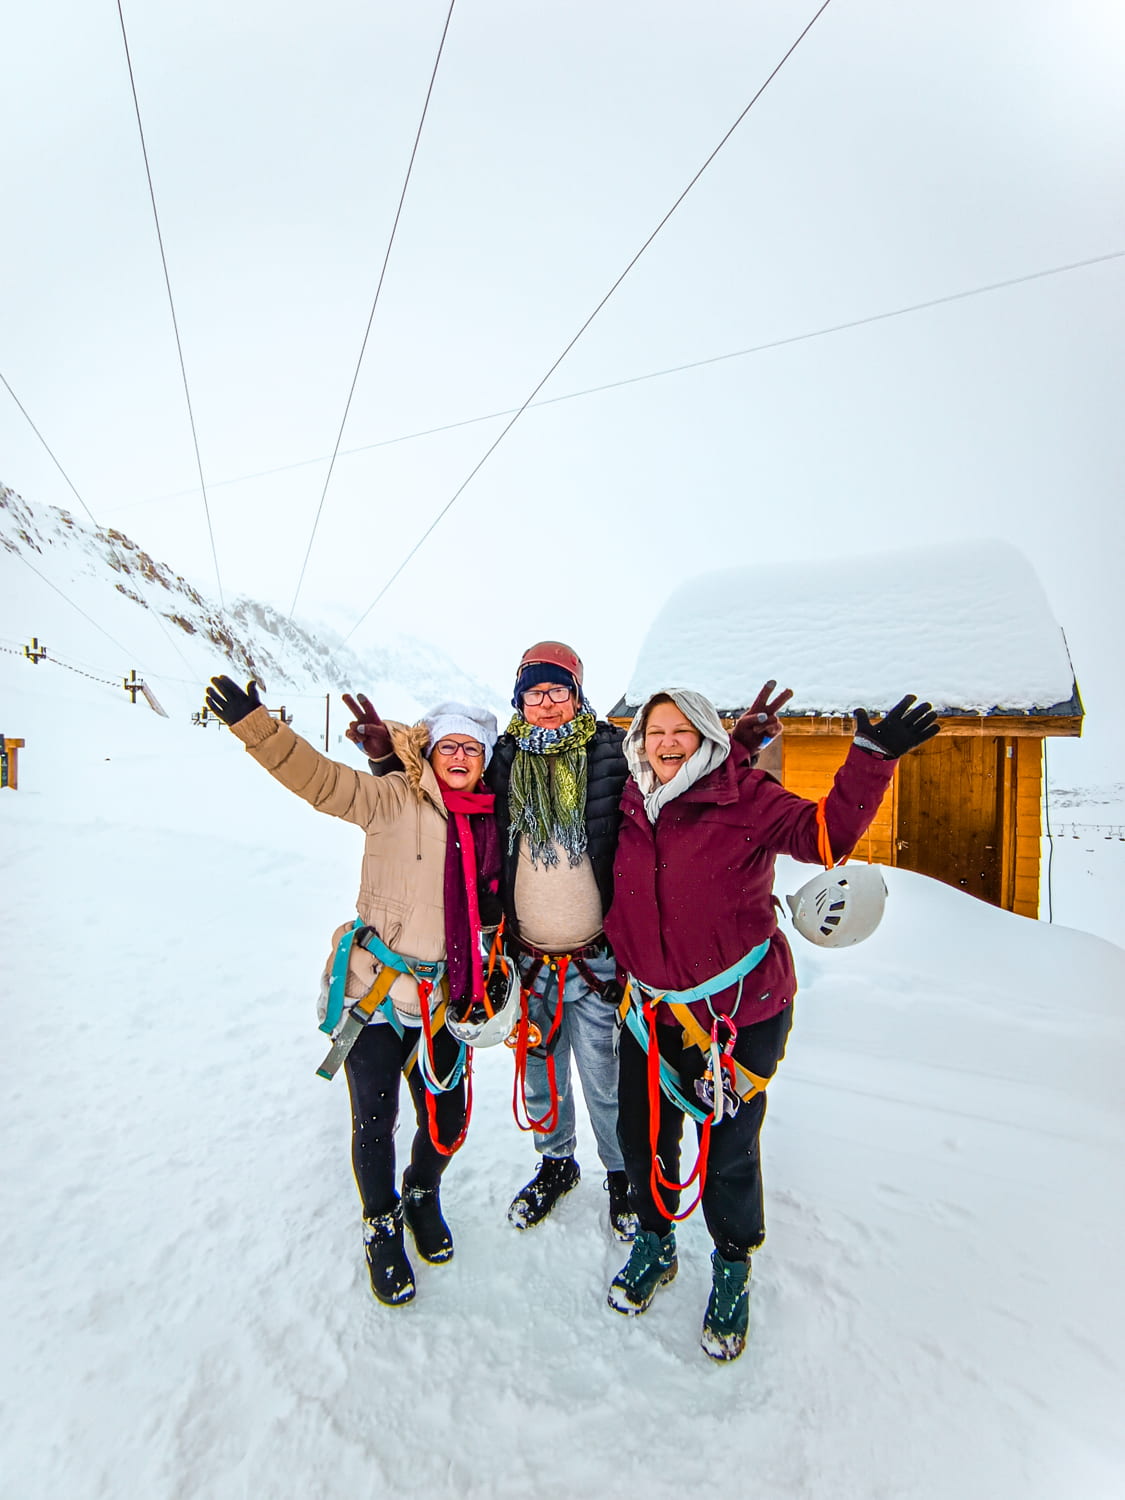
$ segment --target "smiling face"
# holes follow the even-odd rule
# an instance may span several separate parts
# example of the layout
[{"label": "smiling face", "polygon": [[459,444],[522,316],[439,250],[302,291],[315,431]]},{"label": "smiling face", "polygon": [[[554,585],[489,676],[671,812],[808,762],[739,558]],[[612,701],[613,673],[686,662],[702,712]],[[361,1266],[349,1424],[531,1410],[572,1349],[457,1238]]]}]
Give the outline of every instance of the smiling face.
[{"label": "smiling face", "polygon": [[[439,781],[452,788],[470,792],[476,789],[483,774],[485,762],[481,743],[468,735],[451,733],[441,737],[428,758]],[[467,754],[466,747],[475,753]]]},{"label": "smiling face", "polygon": [[650,709],[645,719],[644,748],[646,757],[659,782],[667,784],[702,744],[702,736],[674,702],[659,702]]},{"label": "smiling face", "polygon": [[542,682],[534,684],[527,690],[535,694],[543,693],[542,701],[535,704],[527,704],[526,693],[521,696],[520,711],[527,724],[548,729],[556,729],[575,718],[577,707],[574,693],[568,692],[563,702],[553,702],[549,695],[551,691],[560,692],[560,685],[556,682]]}]

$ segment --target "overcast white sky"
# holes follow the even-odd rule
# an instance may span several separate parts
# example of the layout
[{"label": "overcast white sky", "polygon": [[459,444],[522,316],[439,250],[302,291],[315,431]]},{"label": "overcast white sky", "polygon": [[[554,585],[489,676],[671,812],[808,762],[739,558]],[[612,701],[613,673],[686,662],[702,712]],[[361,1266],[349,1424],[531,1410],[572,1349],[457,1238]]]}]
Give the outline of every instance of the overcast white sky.
[{"label": "overcast white sky", "polygon": [[[410,627],[502,687],[527,642],[560,634],[586,656],[591,697],[604,712],[626,685],[644,629],[670,590],[698,570],[765,560],[792,576],[792,609],[846,618],[848,596],[881,586],[864,553],[960,538],[1007,537],[1030,556],[1068,637],[1090,718],[1082,775],[1122,775],[1121,610],[1125,259],[526,413],[362,628],[355,643]],[[835,0],[545,390],[550,397],[761,344],[1125,248],[1125,9],[1115,0]],[[502,428],[498,420],[379,448],[386,440],[520,405],[817,9],[815,2],[458,0],[350,420],[333,478],[298,611],[349,629]],[[289,607],[337,434],[448,2],[126,1],[124,8],[225,587]],[[42,0],[3,19],[0,368],[93,512],[214,592],[214,575],[115,4]],[[17,408],[0,387],[0,478],[31,500],[79,507]],[[833,598],[802,592],[801,560],[840,561]]]}]

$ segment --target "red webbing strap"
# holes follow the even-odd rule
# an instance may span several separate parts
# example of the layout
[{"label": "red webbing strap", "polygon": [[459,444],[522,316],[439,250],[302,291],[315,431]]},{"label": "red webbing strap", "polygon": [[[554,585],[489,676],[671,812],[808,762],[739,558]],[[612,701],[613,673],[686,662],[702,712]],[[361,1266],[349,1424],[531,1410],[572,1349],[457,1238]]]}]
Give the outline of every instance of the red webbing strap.
[{"label": "red webbing strap", "polygon": [[[712,1118],[709,1114],[700,1127],[699,1147],[695,1169],[683,1183],[675,1183],[664,1176],[658,1154],[661,1091],[660,1082],[660,1056],[656,1031],[656,1003],[646,1000],[642,1009],[648,1024],[649,1040],[647,1051],[647,1066],[650,1150],[651,1155],[650,1190],[657,1213],[675,1223],[687,1218],[701,1202],[705,1185]],[[677,1193],[687,1190],[698,1178],[698,1192],[687,1209],[677,1213],[664,1202],[662,1189]]]},{"label": "red webbing strap", "polygon": [[520,1013],[515,1036],[515,1068],[513,1084],[513,1116],[519,1130],[548,1134],[555,1129],[558,1121],[559,1104],[554,1053],[550,1045],[560,1029],[563,1012],[563,995],[569,955],[558,955],[556,1004],[551,1026],[542,1044],[546,1052],[546,1071],[550,1103],[546,1113],[540,1118],[531,1117],[526,1098],[526,1079],[527,1057],[531,1045],[530,1034],[533,1027],[529,1015],[529,997],[542,966],[532,970],[531,982],[521,985]]},{"label": "red webbing strap", "polygon": [[425,1094],[429,1134],[434,1148],[442,1155],[449,1157],[458,1151],[464,1142],[471,1121],[473,1098],[472,1075],[472,1064],[473,1048],[467,1048],[465,1061],[466,1103],[465,1117],[461,1130],[453,1142],[447,1146],[442,1143],[439,1137],[436,1116],[436,1096],[426,1087]]},{"label": "red webbing strap", "polygon": [[[442,1143],[439,1137],[436,1115],[436,1099],[429,1087],[425,1087],[426,1108],[429,1133],[432,1144],[441,1155],[451,1156],[461,1147],[466,1137],[472,1113],[472,1048],[465,1048],[465,1071],[467,1093],[466,1112],[462,1128],[455,1140],[448,1147]],[[426,980],[418,979],[417,983],[421,1002],[421,1016],[430,1076],[435,1081],[438,1077],[433,1048],[432,1019],[428,1003],[434,986]]]}]

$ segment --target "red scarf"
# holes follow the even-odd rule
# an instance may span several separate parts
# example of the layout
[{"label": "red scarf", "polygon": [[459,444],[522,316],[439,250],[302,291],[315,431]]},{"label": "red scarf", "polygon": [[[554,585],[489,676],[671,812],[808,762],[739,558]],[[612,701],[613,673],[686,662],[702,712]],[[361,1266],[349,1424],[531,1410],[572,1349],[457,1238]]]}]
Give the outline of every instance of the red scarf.
[{"label": "red scarf", "polygon": [[495,885],[499,871],[499,846],[493,815],[495,795],[483,788],[469,792],[450,787],[436,777],[456,838],[447,838],[444,890],[447,965],[451,999],[455,1004],[471,997],[475,1003],[483,998],[483,976],[479,958],[481,929],[477,881],[482,875]]}]

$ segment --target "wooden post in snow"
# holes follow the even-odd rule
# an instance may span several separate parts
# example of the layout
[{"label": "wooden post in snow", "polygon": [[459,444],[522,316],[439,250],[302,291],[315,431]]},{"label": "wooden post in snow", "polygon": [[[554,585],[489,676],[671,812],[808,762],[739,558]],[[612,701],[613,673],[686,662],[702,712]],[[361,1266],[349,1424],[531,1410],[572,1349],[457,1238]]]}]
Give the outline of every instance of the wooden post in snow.
[{"label": "wooden post in snow", "polygon": [[7,787],[14,790],[18,788],[18,751],[26,745],[24,739],[8,738],[0,733],[0,788]]}]

